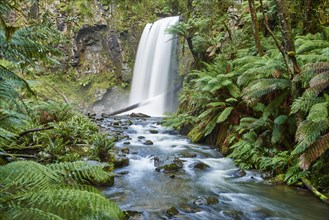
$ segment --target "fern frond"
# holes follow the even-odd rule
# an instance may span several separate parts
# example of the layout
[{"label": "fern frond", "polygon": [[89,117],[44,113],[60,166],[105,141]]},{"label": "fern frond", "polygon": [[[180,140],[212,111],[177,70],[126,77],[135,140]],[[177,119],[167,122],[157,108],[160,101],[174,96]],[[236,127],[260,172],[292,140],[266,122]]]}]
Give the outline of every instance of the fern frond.
[{"label": "fern frond", "polygon": [[221,123],[227,120],[227,119],[230,115],[232,111],[234,108],[232,107],[228,107],[226,108],[219,114],[217,118],[216,123]]},{"label": "fern frond", "polygon": [[2,219],[9,219],[18,220],[22,219],[37,220],[41,219],[46,220],[64,220],[64,218],[62,218],[59,216],[49,212],[43,211],[39,209],[36,208],[22,207],[15,205],[11,204],[13,205],[9,205],[6,211],[2,212]]},{"label": "fern frond", "polygon": [[57,174],[50,169],[38,163],[31,161],[17,161],[8,164],[4,166],[0,166],[0,174],[1,178],[0,180],[0,184],[4,189],[9,188],[14,191],[35,190],[41,190],[46,189],[51,187],[55,184],[59,183],[61,179]]},{"label": "fern frond", "polygon": [[298,164],[295,165],[289,168],[285,175],[285,177],[284,181],[288,183],[289,185],[297,182],[303,177],[307,177],[309,173],[306,171],[302,171],[298,165]]},{"label": "fern frond", "polygon": [[325,73],[322,73],[315,76],[310,80],[309,85],[310,83],[310,87],[309,89],[313,91],[318,95],[319,94],[325,89],[329,86],[329,74]]},{"label": "fern frond", "polygon": [[296,133],[296,138],[295,138],[298,143],[295,147],[295,148],[292,152],[293,156],[294,155],[302,153],[312,144],[329,128],[329,119],[324,119],[326,120],[316,121],[303,121],[298,127]]},{"label": "fern frond", "polygon": [[52,189],[48,190],[44,190],[30,193],[19,194],[16,198],[14,202],[19,206],[23,207],[28,208],[38,209],[48,213],[51,213],[65,219],[124,219],[124,214],[116,204],[106,198],[101,194],[84,191],[69,189]]},{"label": "fern frond", "polygon": [[291,114],[297,113],[299,111],[308,112],[311,108],[314,105],[322,101],[322,99],[317,97],[316,93],[311,90],[306,90],[303,94],[303,95],[294,100],[294,101],[291,106]]},{"label": "fern frond", "polygon": [[316,122],[324,120],[328,117],[328,103],[326,102],[321,102],[323,103],[318,103],[312,106],[308,115],[307,118],[308,121],[312,121]]},{"label": "fern frond", "polygon": [[320,137],[320,138],[304,151],[304,153],[299,157],[300,161],[299,165],[301,169],[306,170],[308,170],[310,167],[312,162],[314,161],[326,152],[329,148],[329,134],[326,134]]},{"label": "fern frond", "polygon": [[98,185],[102,185],[110,182],[111,177],[107,172],[103,170],[104,167],[109,165],[103,163],[91,164],[84,161],[78,161],[74,162],[70,162],[51,164],[47,165],[47,167],[57,174],[63,176],[64,178],[65,179],[70,180],[70,179],[80,183]]},{"label": "fern frond", "polygon": [[267,95],[277,90],[282,90],[290,88],[291,84],[289,80],[285,79],[275,79],[271,78],[273,79],[261,79],[254,82],[250,83],[250,85],[243,90],[243,98],[245,102],[250,104],[254,102],[260,98],[265,95]]},{"label": "fern frond", "polygon": [[313,50],[329,47],[329,42],[324,40],[305,40],[297,39],[296,42],[297,47],[296,52],[299,54],[305,53],[309,52]]}]

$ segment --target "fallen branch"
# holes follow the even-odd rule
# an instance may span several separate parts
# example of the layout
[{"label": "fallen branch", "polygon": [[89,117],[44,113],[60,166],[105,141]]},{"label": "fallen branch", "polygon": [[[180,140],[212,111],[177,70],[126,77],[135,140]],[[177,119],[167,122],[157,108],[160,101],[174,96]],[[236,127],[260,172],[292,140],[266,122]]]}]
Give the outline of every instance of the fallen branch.
[{"label": "fallen branch", "polygon": [[19,134],[19,137],[21,137],[27,134],[40,131],[49,130],[55,128],[51,126],[52,127],[38,128],[37,128],[25,131]]},{"label": "fallen branch", "polygon": [[37,157],[33,155],[23,154],[13,154],[0,152],[0,158],[1,156],[4,157],[16,157],[31,158],[35,158]]},{"label": "fallen branch", "polygon": [[301,179],[306,188],[309,190],[317,197],[323,202],[329,205],[329,198],[318,191],[311,183],[307,178],[304,177],[302,178]]}]

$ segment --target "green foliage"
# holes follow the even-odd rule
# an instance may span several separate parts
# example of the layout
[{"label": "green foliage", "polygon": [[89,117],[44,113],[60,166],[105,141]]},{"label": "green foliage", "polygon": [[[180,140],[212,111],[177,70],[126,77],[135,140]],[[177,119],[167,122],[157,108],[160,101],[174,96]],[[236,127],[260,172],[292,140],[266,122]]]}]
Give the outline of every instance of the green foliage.
[{"label": "green foliage", "polygon": [[76,162],[56,163],[47,165],[47,167],[51,169],[53,171],[58,175],[69,181],[71,183],[73,181],[79,184],[80,184],[103,185],[110,182],[110,176],[107,172],[103,171],[104,167],[108,167],[109,165],[105,163],[98,163],[94,164],[90,163],[87,163],[83,161],[74,161]]},{"label": "green foliage", "polygon": [[[46,219],[88,219],[92,218],[107,219],[124,219],[124,214],[115,204],[96,191],[87,190],[80,187],[73,188],[65,184],[65,182],[76,185],[78,183],[89,181],[95,182],[100,181],[104,181],[105,175],[109,175],[105,171],[101,171],[103,164],[95,165],[88,164],[87,162],[82,162],[54,164],[46,166],[30,161],[19,161],[10,163],[4,166],[0,166],[0,176],[1,174],[0,184],[2,187],[0,193],[1,197],[0,200],[1,204],[0,208],[3,219],[9,218],[18,219],[22,216],[29,219],[35,219],[39,218]],[[78,181],[72,183],[72,179]]]}]

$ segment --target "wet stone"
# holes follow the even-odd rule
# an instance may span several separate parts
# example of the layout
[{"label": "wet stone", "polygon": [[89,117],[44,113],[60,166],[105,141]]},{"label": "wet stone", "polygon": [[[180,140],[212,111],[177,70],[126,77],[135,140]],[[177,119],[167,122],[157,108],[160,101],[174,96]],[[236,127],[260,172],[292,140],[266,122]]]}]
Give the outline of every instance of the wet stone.
[{"label": "wet stone", "polygon": [[153,145],[153,142],[151,140],[147,140],[142,144],[147,145]]},{"label": "wet stone", "polygon": [[145,139],[145,137],[143,136],[138,136],[138,139]]},{"label": "wet stone", "polygon": [[160,132],[154,129],[150,129],[152,130],[149,130],[151,134],[158,134]]},{"label": "wet stone", "polygon": [[129,160],[126,156],[122,156],[116,155],[113,163],[115,168],[119,168],[121,167],[128,166],[129,164]]},{"label": "wet stone", "polygon": [[126,219],[144,219],[143,217],[143,213],[138,211],[129,210],[125,210],[127,211],[124,211],[125,216],[126,214]]},{"label": "wet stone", "polygon": [[194,164],[193,165],[194,170],[207,170],[205,169],[210,168],[210,166],[202,162],[198,162]]},{"label": "wet stone", "polygon": [[206,199],[208,205],[211,205],[219,203],[219,201],[217,197],[211,196]]},{"label": "wet stone", "polygon": [[166,215],[170,217],[177,215],[179,212],[175,207],[172,207],[166,210]]},{"label": "wet stone", "polygon": [[204,198],[199,198],[195,200],[194,199],[193,204],[194,204],[198,206],[205,205],[207,204],[207,200]]},{"label": "wet stone", "polygon": [[234,178],[238,178],[242,177],[246,175],[246,171],[241,169],[239,169],[228,173],[228,175]]},{"label": "wet stone", "polygon": [[154,166],[156,167],[156,171],[170,172],[175,171],[181,170],[183,167],[183,163],[179,158],[174,156],[170,156],[164,157],[163,157],[158,156],[154,157]]},{"label": "wet stone", "polygon": [[224,215],[233,219],[238,220],[242,219],[243,212],[235,210],[226,210],[222,212],[223,214]]},{"label": "wet stone", "polygon": [[121,152],[125,154],[129,154],[130,151],[129,148],[126,147],[126,148],[121,149]]},{"label": "wet stone", "polygon": [[193,158],[197,157],[197,154],[196,154],[192,152],[185,151],[181,153],[181,157],[188,158]]},{"label": "wet stone", "polygon": [[128,145],[132,144],[128,141],[127,141],[122,144],[126,145]]}]

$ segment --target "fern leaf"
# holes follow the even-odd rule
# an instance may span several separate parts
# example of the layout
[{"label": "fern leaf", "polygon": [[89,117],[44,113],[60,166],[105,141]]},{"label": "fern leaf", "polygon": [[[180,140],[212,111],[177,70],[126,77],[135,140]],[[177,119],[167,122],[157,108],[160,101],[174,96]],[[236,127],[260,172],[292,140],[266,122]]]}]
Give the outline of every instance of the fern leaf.
[{"label": "fern leaf", "polygon": [[321,73],[312,78],[309,83],[310,85],[310,89],[316,92],[317,96],[319,94],[325,89],[329,86],[329,74],[325,73]]},{"label": "fern leaf", "polygon": [[124,214],[116,204],[106,198],[101,194],[84,191],[68,189],[52,189],[48,190],[44,190],[31,193],[27,193],[21,194],[17,196],[16,201],[18,201],[16,205],[23,207],[28,208],[38,209],[48,213],[51,213],[65,219],[124,219]]},{"label": "fern leaf", "polygon": [[226,108],[221,112],[217,118],[216,124],[217,123],[221,123],[225,121],[226,121],[226,120],[230,115],[233,109],[233,107],[228,107]]},{"label": "fern leaf", "polygon": [[46,167],[38,163],[31,161],[19,161],[13,162],[8,164],[4,166],[0,166],[0,174],[1,178],[0,181],[1,185],[5,188],[9,188],[17,190],[39,190],[46,189],[51,187],[55,184],[60,182],[60,177],[56,175],[53,171]]},{"label": "fern leaf", "polygon": [[248,104],[252,103],[260,98],[265,95],[267,95],[277,90],[283,90],[289,88],[290,88],[290,81],[286,79],[262,79],[260,80],[255,81],[257,82],[252,83],[247,87],[244,89],[243,94],[243,98]]},{"label": "fern leaf", "polygon": [[101,185],[106,184],[111,182],[111,177],[105,170],[104,172],[103,168],[108,165],[103,163],[91,164],[84,161],[78,161],[74,162],[66,162],[64,163],[50,164],[46,166],[56,173],[62,176],[66,179],[72,179],[78,182],[79,183],[84,183],[97,185]]},{"label": "fern leaf", "polygon": [[64,220],[64,218],[62,218],[59,216],[52,213],[43,211],[39,209],[26,207],[22,207],[15,205],[9,205],[9,206],[6,211],[2,213],[2,219],[9,219],[18,220],[22,219],[37,220],[41,219],[44,220]]},{"label": "fern leaf", "polygon": [[329,134],[326,134],[322,136],[308,148],[305,151],[300,157],[300,161],[299,165],[301,169],[306,170],[308,170],[310,167],[312,162],[314,161],[326,152],[329,148]]},{"label": "fern leaf", "polygon": [[328,117],[328,103],[326,102],[322,102],[324,103],[318,103],[312,106],[308,115],[307,118],[308,121],[312,121],[316,122],[324,120]]},{"label": "fern leaf", "polygon": [[322,133],[326,131],[329,127],[329,121],[327,118],[326,120],[318,121],[303,121],[299,126],[297,129],[296,134],[296,138],[295,138],[298,143],[293,151],[292,150],[292,155],[294,155],[302,153],[312,144],[320,137]]},{"label": "fern leaf", "polygon": [[322,100],[317,97],[316,93],[310,90],[306,90],[301,97],[299,97],[292,103],[291,108],[291,114],[297,113],[299,111],[308,112],[311,108],[313,106],[321,101]]}]

